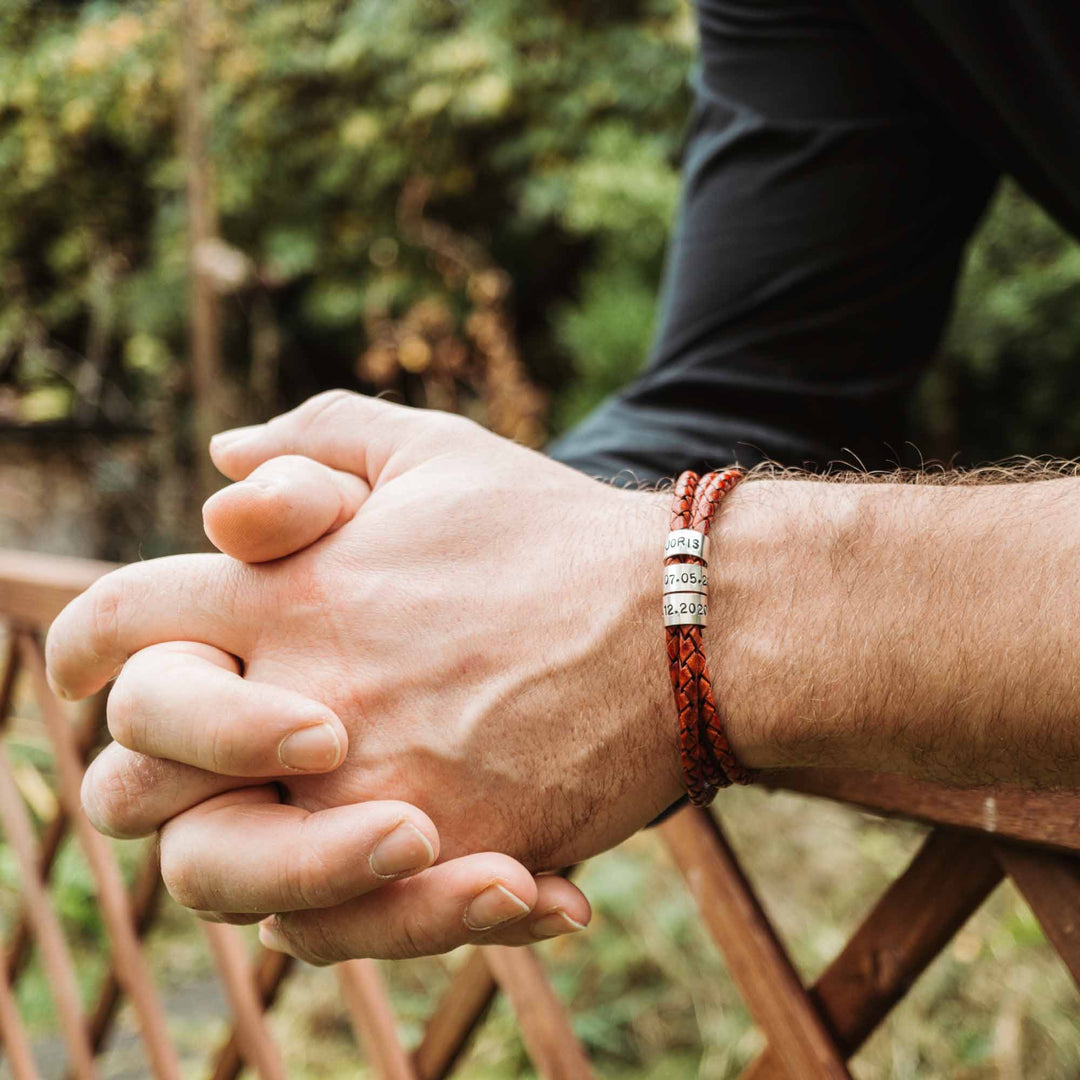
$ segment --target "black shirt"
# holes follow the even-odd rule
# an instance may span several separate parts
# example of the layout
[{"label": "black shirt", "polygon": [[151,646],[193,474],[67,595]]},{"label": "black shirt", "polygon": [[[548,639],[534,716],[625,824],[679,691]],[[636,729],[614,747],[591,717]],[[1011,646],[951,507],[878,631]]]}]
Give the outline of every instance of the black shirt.
[{"label": "black shirt", "polygon": [[548,449],[552,455],[594,475],[646,479],[769,457],[787,464],[821,466],[836,458],[878,468],[898,460],[912,389],[934,352],[949,310],[962,252],[1002,171],[1013,174],[1067,229],[1080,234],[1080,4],[1075,0],[698,0],[700,55],[690,75],[695,100],[683,154],[683,192],[665,263],[658,328],[647,364],[637,379]]}]

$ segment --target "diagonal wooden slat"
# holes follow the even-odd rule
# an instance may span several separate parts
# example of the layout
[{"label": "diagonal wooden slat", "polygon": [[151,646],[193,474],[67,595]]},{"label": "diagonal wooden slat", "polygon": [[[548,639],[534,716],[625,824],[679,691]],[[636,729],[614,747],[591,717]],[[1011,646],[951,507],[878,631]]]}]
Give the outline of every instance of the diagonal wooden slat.
[{"label": "diagonal wooden slat", "polygon": [[[903,874],[890,885],[836,959],[818,979],[810,994],[845,1058],[852,1055],[934,958],[1001,881],[1003,875],[991,843],[954,830],[938,829],[929,835]],[[774,1048],[769,1045],[741,1075],[741,1080],[797,1080],[796,1074],[789,1073]]]},{"label": "diagonal wooden slat", "polygon": [[526,1049],[539,1075],[552,1080],[574,1080],[594,1076],[587,1056],[572,1029],[568,1016],[550,984],[535,951],[527,947],[515,948],[491,945],[483,947],[483,956],[492,974],[513,1007]]},{"label": "diagonal wooden slat", "polygon": [[370,959],[356,959],[336,965],[336,972],[349,1015],[358,1041],[363,1047],[376,1075],[383,1080],[417,1080],[417,1075],[410,1058],[403,1048],[397,1033],[395,1017],[382,979],[375,961]]},{"label": "diagonal wooden slat", "polygon": [[19,656],[18,647],[14,634],[9,633],[4,648],[4,664],[2,678],[0,678],[0,730],[7,725],[14,700],[14,692],[19,670]]},{"label": "diagonal wooden slat", "polygon": [[[253,969],[254,983],[261,1007],[265,1012],[272,1006],[287,976],[294,966],[294,958],[285,954],[260,948]],[[235,1027],[218,1053],[211,1075],[211,1080],[236,1080],[245,1065],[240,1050]]]},{"label": "diagonal wooden slat", "polygon": [[214,954],[217,967],[233,1010],[236,1037],[243,1057],[262,1080],[285,1080],[286,1072],[277,1045],[266,1026],[254,973],[249,963],[245,947],[236,927],[221,923],[203,922],[202,926]]},{"label": "diagonal wooden slat", "polygon": [[1031,907],[1051,942],[1080,987],[1080,857],[1021,848],[1015,845],[999,844],[996,849],[999,860]]},{"label": "diagonal wooden slat", "polygon": [[[29,1041],[14,999],[11,984],[0,974],[0,1041],[7,1056],[11,1072],[15,1080],[39,1080],[39,1074],[34,1060]],[[3,962],[0,966],[0,972],[7,971],[7,959],[2,957]]]},{"label": "diagonal wooden slat", "polygon": [[180,1080],[179,1060],[168,1034],[163,1007],[141,951],[126,891],[115,859],[106,839],[93,828],[80,807],[80,789],[83,770],[74,735],[47,684],[43,651],[37,639],[25,634],[18,634],[21,662],[28,673],[54,748],[60,801],[73,822],[79,842],[97,885],[99,903],[112,946],[114,969],[139,1019],[142,1035],[154,1073],[161,1080]]},{"label": "diagonal wooden slat", "polygon": [[450,985],[428,1022],[422,1040],[412,1056],[419,1080],[440,1080],[449,1075],[476,1028],[481,1024],[499,989],[480,948],[472,948],[466,959],[453,974]]},{"label": "diagonal wooden slat", "polygon": [[[485,951],[474,947],[468,950],[466,959],[453,974],[449,987],[440,1000],[426,1027],[422,1040],[413,1053],[413,1062],[420,1080],[440,1080],[451,1072],[477,1026],[482,1022],[499,988],[485,959]],[[572,877],[577,869],[576,865],[559,870],[561,876]]]},{"label": "diagonal wooden slat", "polygon": [[[137,935],[142,940],[152,924],[163,889],[160,873],[157,844],[153,842],[133,888],[130,901]],[[99,991],[96,1006],[90,1020],[91,1045],[96,1053],[100,1051],[111,1028],[121,996],[121,987],[114,970],[110,967]]]},{"label": "diagonal wooden slat", "polygon": [[[58,805],[57,813],[48,824],[38,846],[38,868],[41,881],[48,883],[53,865],[70,827],[70,820],[62,805]],[[105,724],[105,695],[96,695],[84,710],[75,733],[81,757],[83,763]],[[28,956],[28,948],[30,941],[30,927],[25,911],[20,909],[15,916],[16,925],[11,939],[7,960],[8,979],[12,982],[16,980]],[[7,713],[1,713],[0,723],[6,721]],[[17,645],[13,637],[11,646]]]},{"label": "diagonal wooden slat", "polygon": [[49,979],[50,989],[57,1011],[61,1034],[73,1073],[81,1080],[89,1080],[97,1075],[81,1003],[75,964],[68,950],[61,926],[44,883],[39,875],[40,860],[32,820],[15,783],[5,746],[0,745],[0,816],[7,839],[19,865],[23,892],[27,899],[26,910]]},{"label": "diagonal wooden slat", "polygon": [[[97,1005],[88,1025],[91,1051],[96,1054],[104,1043],[119,1001],[119,986],[114,972],[110,967],[99,992]],[[36,876],[43,886],[48,882],[59,849],[69,830],[70,820],[61,804],[36,846]],[[0,962],[8,983],[13,985],[28,958],[32,935],[32,922],[25,908],[25,895],[15,918],[16,926],[8,949]],[[140,937],[148,924],[160,885],[156,845],[136,886],[132,902],[138,931]],[[83,709],[75,736],[81,759],[85,759],[105,725],[105,693],[92,698]],[[13,688],[19,665],[19,654],[16,636],[9,636],[3,683],[0,687],[0,730],[8,722],[11,708]],[[79,1075],[77,1066],[69,1075]]]},{"label": "diagonal wooden slat", "polygon": [[[26,897],[20,898],[21,906],[15,917],[15,923],[5,960],[7,979],[13,983],[17,980],[29,958],[32,935],[32,926],[25,907]],[[37,846],[37,875],[42,881],[47,883],[61,844],[68,831],[69,822],[65,813],[61,809],[48,824]]]},{"label": "diagonal wooden slat", "polygon": [[844,1061],[746,879],[715,818],[706,811],[689,806],[665,821],[660,829],[749,1010],[791,1076],[804,1080],[849,1078]]},{"label": "diagonal wooden slat", "polygon": [[761,776],[762,786],[824,797],[887,816],[900,816],[933,824],[964,828],[1006,839],[1026,841],[1033,844],[1080,852],[1080,791],[1034,791],[1018,787],[1001,786],[991,789],[959,789],[894,774],[862,773],[836,769],[799,769],[768,771]]}]

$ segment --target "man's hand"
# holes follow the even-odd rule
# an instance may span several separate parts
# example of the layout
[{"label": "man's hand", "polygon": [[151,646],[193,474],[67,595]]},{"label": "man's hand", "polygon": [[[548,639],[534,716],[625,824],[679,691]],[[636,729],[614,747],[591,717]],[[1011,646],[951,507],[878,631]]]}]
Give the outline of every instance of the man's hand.
[{"label": "man's hand", "polygon": [[[282,773],[290,808],[277,807],[275,789],[263,785],[221,795],[165,826],[163,862],[181,899],[203,909],[262,912],[332,904],[372,886],[371,871],[358,869],[378,832],[373,806],[388,820],[418,806],[438,821],[443,865],[326,912],[291,913],[275,923],[299,954],[320,959],[439,950],[472,938],[416,916],[391,944],[374,913],[395,910],[381,896],[392,890],[452,897],[466,931],[470,900],[449,876],[468,858],[505,860],[486,903],[512,915],[554,907],[576,924],[589,917],[584,900],[561,878],[532,879],[506,855],[469,854],[497,849],[540,869],[564,866],[612,845],[644,824],[680,794],[678,757],[655,605],[668,499],[617,491],[488,434],[465,420],[332,393],[272,422],[214,443],[214,460],[237,484],[207,505],[208,532],[223,547],[248,559],[271,558],[297,544],[244,525],[245,511],[281,522],[283,538],[341,527],[294,557],[249,567],[222,556],[186,556],[139,564],[105,577],[58,618],[47,642],[51,678],[69,697],[92,693],[123,667],[110,701],[110,725],[119,744],[96,760],[84,790],[89,813],[116,834],[142,833],[215,794]],[[312,834],[333,836],[335,873],[319,895],[281,888]],[[281,492],[317,489],[333,515],[306,514]],[[167,784],[142,754],[179,763]],[[311,485],[280,484],[287,469],[309,470]],[[421,814],[412,824],[435,846],[432,824]],[[291,761],[288,735],[298,730],[302,754]],[[423,884],[441,872],[440,893]]]}]

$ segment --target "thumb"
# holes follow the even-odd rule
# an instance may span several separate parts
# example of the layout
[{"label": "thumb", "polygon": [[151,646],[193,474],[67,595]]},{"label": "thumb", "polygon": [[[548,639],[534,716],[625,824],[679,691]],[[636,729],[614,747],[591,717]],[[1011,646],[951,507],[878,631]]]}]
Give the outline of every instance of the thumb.
[{"label": "thumb", "polygon": [[341,390],[317,394],[298,407],[265,423],[221,433],[211,440],[210,453],[215,465],[231,480],[242,480],[267,459],[285,455],[303,455],[338,470],[354,473],[372,487],[469,438],[482,430],[463,418],[432,410],[420,410]]},{"label": "thumb", "polygon": [[202,509],[205,533],[220,551],[244,562],[253,563],[285,557],[310,545],[350,521],[365,500],[370,490],[368,485],[353,473],[332,469],[308,457],[282,456],[269,459],[250,472],[245,479],[221,489],[209,498]]}]

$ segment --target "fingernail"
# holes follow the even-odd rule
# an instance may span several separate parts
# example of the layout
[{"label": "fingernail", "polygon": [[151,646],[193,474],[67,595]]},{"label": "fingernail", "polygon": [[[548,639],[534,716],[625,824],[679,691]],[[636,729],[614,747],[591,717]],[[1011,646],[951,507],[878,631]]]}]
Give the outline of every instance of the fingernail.
[{"label": "fingernail", "polygon": [[369,863],[372,871],[377,877],[388,878],[423,869],[431,865],[435,858],[435,852],[431,844],[421,831],[409,822],[403,822],[380,840],[369,857]]},{"label": "fingernail", "polygon": [[250,425],[225,431],[212,436],[210,442],[211,446],[216,449],[234,448],[261,431],[265,425]]},{"label": "fingernail", "polygon": [[285,938],[281,935],[275,917],[259,924],[258,937],[263,946],[270,950],[289,953],[289,946]]},{"label": "fingernail", "polygon": [[325,771],[335,768],[339,763],[341,752],[341,743],[333,726],[325,723],[314,726],[306,727],[293,732],[281,741],[278,750],[279,761],[287,768],[302,771]]},{"label": "fingernail", "polygon": [[55,682],[50,672],[46,671],[46,680],[50,689],[55,696],[63,700],[70,700],[68,693],[65,689]]},{"label": "fingernail", "polygon": [[464,920],[469,929],[476,931],[484,931],[511,920],[519,918],[528,913],[531,909],[526,903],[500,884],[496,883],[487,887],[472,900],[465,912]]},{"label": "fingernail", "polygon": [[587,926],[573,919],[559,908],[535,921],[530,928],[533,936],[541,939],[555,937],[584,930]]}]

